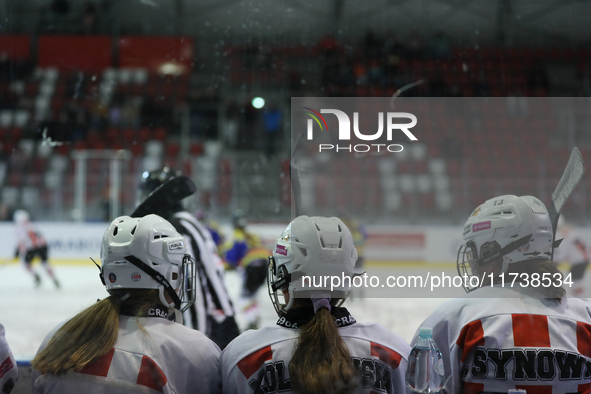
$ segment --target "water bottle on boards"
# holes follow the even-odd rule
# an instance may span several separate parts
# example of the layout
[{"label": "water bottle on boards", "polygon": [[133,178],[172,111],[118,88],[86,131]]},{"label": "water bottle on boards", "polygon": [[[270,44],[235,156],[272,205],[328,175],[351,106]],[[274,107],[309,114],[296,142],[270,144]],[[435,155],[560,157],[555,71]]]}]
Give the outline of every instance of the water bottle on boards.
[{"label": "water bottle on boards", "polygon": [[432,338],[432,328],[421,327],[419,330],[419,339],[411,351],[408,361],[408,368],[406,372],[406,383],[412,392],[426,394],[435,393],[439,393],[443,385],[444,379],[444,370],[442,356],[440,352]]}]

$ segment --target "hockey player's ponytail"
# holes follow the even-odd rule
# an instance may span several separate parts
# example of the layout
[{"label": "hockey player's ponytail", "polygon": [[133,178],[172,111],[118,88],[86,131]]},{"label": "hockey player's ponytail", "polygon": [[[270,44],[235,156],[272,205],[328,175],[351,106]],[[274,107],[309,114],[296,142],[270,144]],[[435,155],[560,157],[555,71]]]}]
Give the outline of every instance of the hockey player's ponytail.
[{"label": "hockey player's ponytail", "polygon": [[300,335],[289,366],[290,377],[293,389],[297,394],[322,394],[326,393],[337,394],[351,394],[358,384],[358,377],[351,361],[349,349],[340,335],[334,318],[326,307],[318,309],[313,319],[300,329]]},{"label": "hockey player's ponytail", "polygon": [[90,363],[96,358],[108,353],[114,346],[117,340],[119,324],[119,316],[123,302],[132,303],[137,306],[134,310],[141,316],[158,297],[158,290],[129,290],[125,294],[112,295],[94,304],[81,312],[64,324],[53,336],[42,351],[38,353],[31,363],[34,369],[42,373],[48,373],[59,375],[72,371],[79,371]]}]

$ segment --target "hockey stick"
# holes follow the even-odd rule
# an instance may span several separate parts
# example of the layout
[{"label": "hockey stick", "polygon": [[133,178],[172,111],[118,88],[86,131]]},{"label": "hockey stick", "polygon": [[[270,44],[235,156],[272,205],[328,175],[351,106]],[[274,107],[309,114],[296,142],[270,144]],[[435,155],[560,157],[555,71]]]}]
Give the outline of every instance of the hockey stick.
[{"label": "hockey stick", "polygon": [[185,176],[180,176],[171,179],[157,188],[139,205],[135,209],[130,216],[133,217],[142,217],[149,214],[158,214],[167,210],[171,205],[179,202],[183,199],[195,193],[196,189],[196,185],[192,180]]},{"label": "hockey stick", "polygon": [[552,194],[552,200],[548,210],[552,225],[553,235],[552,259],[553,259],[554,247],[558,220],[562,208],[584,175],[584,164],[582,156],[578,148],[574,147],[566,167],[558,184]]},{"label": "hockey stick", "polygon": [[301,190],[300,173],[296,163],[295,154],[302,134],[300,133],[293,144],[291,151],[290,166],[290,177],[294,202],[295,217],[301,216]]}]

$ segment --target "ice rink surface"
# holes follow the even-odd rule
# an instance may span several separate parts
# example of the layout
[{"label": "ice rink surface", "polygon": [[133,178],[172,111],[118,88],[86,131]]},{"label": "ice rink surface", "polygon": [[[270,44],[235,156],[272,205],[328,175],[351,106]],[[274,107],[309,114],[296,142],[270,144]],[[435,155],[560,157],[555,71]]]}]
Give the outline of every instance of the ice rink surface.
[{"label": "ice rink surface", "polygon": [[[62,284],[60,290],[56,288],[39,264],[33,266],[41,275],[43,280],[40,287],[35,288],[32,278],[20,264],[8,264],[0,265],[0,321],[5,327],[7,340],[17,360],[22,361],[31,360],[45,336],[59,323],[71,317],[96,301],[108,295],[98,276],[99,271],[89,260],[87,265],[58,266],[54,267],[57,276]],[[357,321],[364,322],[371,321],[378,322],[409,341],[421,323],[438,305],[447,300],[439,293],[437,298],[364,298],[354,294],[345,304]],[[266,284],[258,293],[262,312],[262,326],[275,324],[277,317],[267,294]],[[235,272],[228,272],[226,278],[228,289],[236,304],[241,284],[241,277]],[[413,268],[411,273],[434,271],[433,267],[423,266],[419,269]],[[384,274],[384,269],[368,267],[367,274]],[[449,292],[449,298],[463,294],[462,288]],[[586,276],[586,289],[591,288],[588,274]],[[446,273],[453,274],[456,270],[447,266]],[[238,324],[243,326],[241,316],[238,314]],[[397,274],[404,273],[404,269],[397,269]]]}]

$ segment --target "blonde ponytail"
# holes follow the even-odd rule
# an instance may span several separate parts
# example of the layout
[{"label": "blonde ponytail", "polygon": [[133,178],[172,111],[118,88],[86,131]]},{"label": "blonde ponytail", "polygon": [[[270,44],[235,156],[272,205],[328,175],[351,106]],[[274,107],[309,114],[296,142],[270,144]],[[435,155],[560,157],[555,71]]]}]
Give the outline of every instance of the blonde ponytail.
[{"label": "blonde ponytail", "polygon": [[61,327],[48,342],[46,347],[31,361],[34,369],[42,373],[48,373],[59,375],[72,371],[78,371],[90,364],[94,359],[108,353],[114,346],[118,338],[119,316],[123,302],[137,306],[134,310],[141,316],[158,298],[158,290],[129,290],[122,294],[112,295],[99,301],[78,314]]},{"label": "blonde ponytail", "polygon": [[340,335],[334,318],[326,308],[320,308],[311,321],[301,328],[300,335],[289,366],[290,378],[294,392],[301,394],[350,394],[357,387],[358,377],[351,361],[349,349]]},{"label": "blonde ponytail", "polygon": [[97,357],[106,354],[115,345],[118,334],[119,314],[121,302],[118,297],[109,296],[81,312],[62,326],[49,341],[46,346],[32,361],[33,368],[40,372],[58,375],[82,369]]}]

